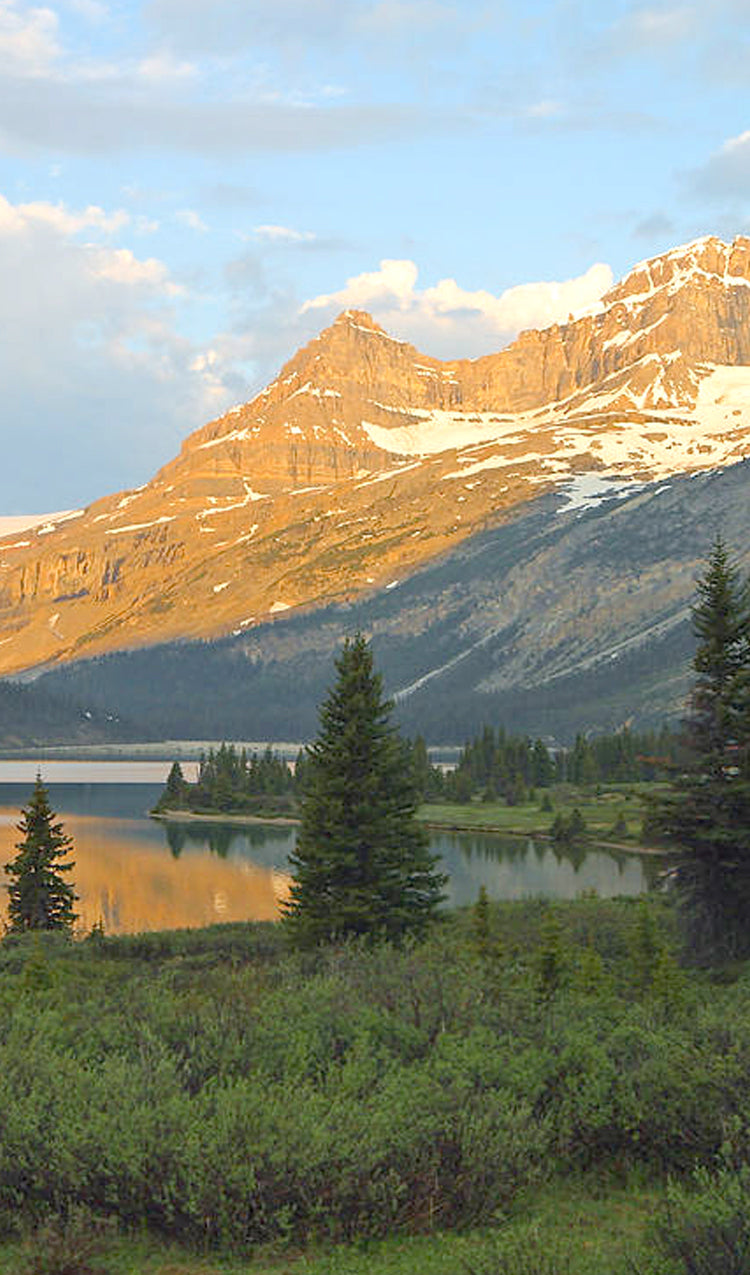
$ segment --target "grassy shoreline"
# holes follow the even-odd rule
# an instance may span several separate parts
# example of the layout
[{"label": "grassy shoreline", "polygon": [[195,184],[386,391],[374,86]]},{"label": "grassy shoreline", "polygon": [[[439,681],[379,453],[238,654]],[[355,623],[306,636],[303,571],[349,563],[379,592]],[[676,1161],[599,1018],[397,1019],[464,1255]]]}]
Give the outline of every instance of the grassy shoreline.
[{"label": "grassy shoreline", "polygon": [[177,809],[168,810],[153,810],[149,812],[149,817],[158,821],[183,823],[196,822],[230,824],[238,826],[252,826],[268,824],[278,826],[298,826],[300,822],[299,818],[288,816],[243,814],[233,814],[221,812],[195,812]]},{"label": "grassy shoreline", "polygon": [[[459,832],[550,840],[550,824],[556,813],[569,814],[575,807],[580,810],[586,822],[588,843],[617,853],[662,856],[668,852],[660,848],[642,843],[641,825],[649,795],[659,789],[661,785],[637,784],[610,786],[599,793],[566,785],[543,791],[550,796],[551,809],[545,811],[538,800],[511,807],[500,802],[477,802],[462,804],[425,803],[418,810],[417,817],[426,828],[438,832]],[[151,812],[151,817],[168,822],[224,823],[242,827],[266,824],[274,826],[297,826],[300,819],[285,815],[159,809]],[[619,829],[615,827],[618,815],[621,820]]]}]

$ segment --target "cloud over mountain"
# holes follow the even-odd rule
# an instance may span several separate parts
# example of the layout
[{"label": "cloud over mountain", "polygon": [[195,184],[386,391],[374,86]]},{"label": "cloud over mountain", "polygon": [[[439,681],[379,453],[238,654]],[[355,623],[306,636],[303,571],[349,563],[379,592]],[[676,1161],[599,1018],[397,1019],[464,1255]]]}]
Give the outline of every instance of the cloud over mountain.
[{"label": "cloud over mountain", "polygon": [[161,260],[112,243],[112,235],[129,225],[128,213],[92,207],[78,210],[42,201],[14,204],[0,195],[0,321],[4,334],[0,355],[0,373],[4,387],[4,409],[0,432],[4,454],[12,456],[18,513],[48,498],[40,495],[40,466],[53,477],[62,505],[72,505],[113,485],[113,467],[137,481],[149,476],[160,456],[166,459],[184,431],[186,419],[197,423],[227,403],[227,394],[215,365],[196,363],[197,347],[179,334],[176,310],[186,292]]},{"label": "cloud over mountain", "polygon": [[596,303],[612,285],[613,275],[610,267],[603,263],[595,263],[583,274],[570,280],[533,282],[513,286],[496,295],[485,289],[465,289],[455,279],[445,278],[424,289],[417,288],[418,266],[411,260],[384,259],[377,270],[354,276],[338,291],[308,299],[301,308],[302,313],[319,310],[326,312],[348,307],[371,309],[386,327],[430,350],[441,352],[448,344],[453,351],[477,353],[477,344],[485,340],[509,339],[523,329],[567,321],[570,314]]}]

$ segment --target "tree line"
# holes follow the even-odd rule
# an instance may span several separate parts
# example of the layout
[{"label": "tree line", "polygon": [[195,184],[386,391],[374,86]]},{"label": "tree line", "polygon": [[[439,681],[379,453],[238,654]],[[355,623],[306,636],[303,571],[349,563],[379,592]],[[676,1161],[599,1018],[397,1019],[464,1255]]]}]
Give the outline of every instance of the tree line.
[{"label": "tree line", "polygon": [[463,803],[480,796],[487,801],[502,801],[511,806],[525,803],[532,790],[548,788],[559,782],[583,786],[604,783],[649,782],[664,778],[684,757],[684,748],[680,735],[666,726],[657,731],[636,732],[625,730],[589,737],[579,733],[572,748],[549,748],[542,740],[516,736],[488,725],[462,748],[455,769],[446,769],[432,765],[423,738],[417,737],[412,746],[412,763],[420,796],[424,801]]},{"label": "tree line", "polygon": [[[665,726],[659,731],[635,732],[626,730],[590,737],[578,735],[572,748],[550,748],[541,740],[518,736],[488,725],[463,747],[454,768],[432,764],[423,736],[406,742],[406,764],[411,768],[417,802],[462,803],[481,797],[484,801],[502,801],[511,806],[523,804],[534,791],[565,782],[582,786],[600,783],[649,782],[663,777],[679,763],[684,751],[680,735]],[[294,814],[301,806],[309,773],[309,749],[301,749],[292,766],[269,746],[263,752],[250,752],[225,741],[217,749],[201,754],[197,782],[186,781],[179,762],[174,762],[156,810],[233,813]]]}]

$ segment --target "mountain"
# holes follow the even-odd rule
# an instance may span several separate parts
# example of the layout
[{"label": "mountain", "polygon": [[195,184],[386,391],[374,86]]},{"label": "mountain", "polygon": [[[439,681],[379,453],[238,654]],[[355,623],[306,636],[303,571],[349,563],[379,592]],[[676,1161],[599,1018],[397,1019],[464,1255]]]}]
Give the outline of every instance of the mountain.
[{"label": "mountain", "polygon": [[260,395],[189,436],[179,455],[144,486],[0,540],[0,673],[11,673],[110,651],[177,639],[220,637],[296,610],[344,602],[388,587],[477,533],[497,525],[527,501],[582,473],[643,481],[728,464],[750,453],[750,240],[704,239],[637,266],[594,310],[544,330],[526,332],[501,352],[472,360],[438,361],[391,337],[366,314],[349,310],[296,355]]},{"label": "mountain", "polygon": [[316,732],[316,707],[332,677],[332,655],[346,635],[360,629],[372,637],[375,656],[405,729],[423,732],[432,743],[460,743],[487,722],[504,723],[509,729],[569,742],[578,730],[656,726],[679,717],[690,682],[691,635],[690,610],[696,582],[717,529],[738,549],[744,570],[750,569],[750,461],[723,470],[642,485],[622,484],[593,494],[585,477],[563,495],[548,493],[520,506],[497,527],[478,534],[414,573],[394,588],[254,627],[251,631],[212,642],[173,643],[71,663],[43,676],[38,683],[101,712],[124,713],[148,721],[156,734],[170,738],[304,739]]}]

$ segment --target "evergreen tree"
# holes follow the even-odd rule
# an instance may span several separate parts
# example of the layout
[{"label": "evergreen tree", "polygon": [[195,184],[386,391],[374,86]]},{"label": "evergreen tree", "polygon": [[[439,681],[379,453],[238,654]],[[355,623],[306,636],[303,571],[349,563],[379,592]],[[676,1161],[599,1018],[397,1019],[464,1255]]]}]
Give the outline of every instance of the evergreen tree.
[{"label": "evergreen tree", "polygon": [[685,924],[688,947],[696,959],[744,955],[750,952],[750,707],[748,691],[750,672],[750,619],[747,590],[722,541],[717,539],[710,555],[706,572],[697,585],[697,600],[691,616],[698,644],[693,664],[697,676],[685,725],[686,763],[673,784],[673,791],[656,806],[654,824],[678,852],[674,880]]},{"label": "evergreen tree", "polygon": [[424,802],[430,789],[431,773],[432,769],[425,741],[421,735],[417,735],[411,746],[411,762],[416,793],[418,802]]},{"label": "evergreen tree", "polygon": [[5,872],[12,879],[8,887],[9,931],[19,933],[31,930],[53,930],[70,931],[76,918],[73,906],[77,897],[71,884],[63,876],[75,867],[72,861],[62,862],[72,848],[72,839],[66,835],[51,808],[41,776],[37,775],[35,786],[28,806],[24,808],[18,829],[24,839],[15,845],[18,853],[13,861],[5,865]]},{"label": "evergreen tree", "polygon": [[185,803],[188,787],[180,763],[175,760],[168,775],[164,792],[157,804],[157,808],[163,806],[169,809],[181,808]]},{"label": "evergreen tree", "polygon": [[370,646],[361,635],[346,641],[336,663],[337,679],[320,710],[320,732],[309,749],[305,789],[297,847],[290,859],[294,878],[284,921],[297,942],[306,946],[355,934],[397,939],[409,932],[420,933],[435,913],[446,878],[436,870],[436,859],[427,848],[427,836],[415,819],[416,795],[408,748],[390,723],[392,704],[383,698],[381,676],[374,671]]},{"label": "evergreen tree", "polygon": [[542,740],[538,739],[534,743],[531,758],[531,779],[534,787],[548,787],[554,782],[554,766],[548,750]]}]

